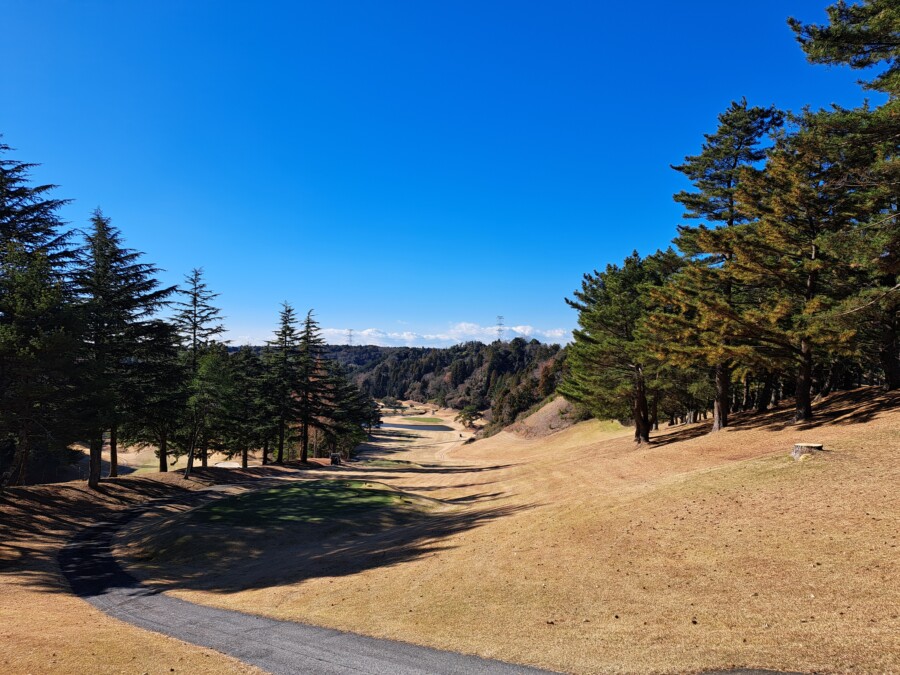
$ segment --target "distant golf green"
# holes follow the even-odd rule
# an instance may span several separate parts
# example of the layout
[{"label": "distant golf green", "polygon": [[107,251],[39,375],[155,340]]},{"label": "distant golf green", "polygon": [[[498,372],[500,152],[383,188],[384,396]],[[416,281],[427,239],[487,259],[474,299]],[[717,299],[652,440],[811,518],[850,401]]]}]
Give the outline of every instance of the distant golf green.
[{"label": "distant golf green", "polygon": [[439,424],[445,421],[440,418],[432,417],[405,417],[402,419],[409,421],[425,423],[430,424]]},{"label": "distant golf green", "polygon": [[385,459],[370,459],[361,461],[366,466],[380,468],[401,468],[408,467],[413,468],[420,467],[420,465],[409,461]]}]

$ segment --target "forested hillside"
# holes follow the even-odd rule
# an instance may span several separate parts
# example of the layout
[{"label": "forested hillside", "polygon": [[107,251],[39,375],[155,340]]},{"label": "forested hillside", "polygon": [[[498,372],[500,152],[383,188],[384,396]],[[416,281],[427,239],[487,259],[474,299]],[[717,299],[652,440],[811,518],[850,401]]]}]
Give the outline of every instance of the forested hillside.
[{"label": "forested hillside", "polygon": [[491,409],[488,416],[492,428],[499,428],[515,421],[516,417],[554,392],[561,377],[565,352],[557,345],[547,345],[534,340],[516,338],[507,342],[496,341],[490,344],[470,342],[445,348],[378,347],[370,346],[329,346],[325,355],[340,363],[362,391],[376,398],[390,397],[420,401],[433,401],[440,405],[461,409],[471,406],[479,410]]}]

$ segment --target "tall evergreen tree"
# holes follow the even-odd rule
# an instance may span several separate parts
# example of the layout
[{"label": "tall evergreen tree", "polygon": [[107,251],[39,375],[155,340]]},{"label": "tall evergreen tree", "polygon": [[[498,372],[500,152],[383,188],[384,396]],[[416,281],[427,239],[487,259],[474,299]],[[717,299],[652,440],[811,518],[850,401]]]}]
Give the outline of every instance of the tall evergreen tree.
[{"label": "tall evergreen tree", "polygon": [[133,383],[133,370],[135,346],[145,339],[153,326],[152,318],[174,291],[174,287],[163,288],[154,276],[158,270],[153,264],[139,262],[141,253],[124,247],[120,232],[98,208],[91,218],[92,229],[86,234],[86,244],[80,254],[74,277],[78,292],[82,300],[85,326],[85,351],[89,362],[91,407],[89,440],[90,446],[89,486],[95,487],[99,485],[104,431],[110,431],[110,476],[117,476],[117,432],[122,420],[122,403],[128,396]]},{"label": "tall evergreen tree", "polygon": [[223,450],[230,426],[228,403],[231,399],[234,386],[233,374],[227,349],[222,343],[210,343],[201,353],[196,365],[196,373],[190,382],[186,414],[188,425],[182,432],[181,443],[188,447],[188,465],[185,471],[187,477],[193,468],[194,451],[199,450],[202,468],[208,467],[209,450]]},{"label": "tall evergreen tree", "polygon": [[299,368],[296,393],[297,401],[298,421],[300,425],[301,461],[308,462],[310,429],[314,427],[323,428],[327,426],[325,421],[332,412],[333,402],[331,398],[334,392],[329,387],[326,371],[324,365],[324,344],[318,324],[313,317],[313,310],[309,310],[304,321],[302,331],[299,338]]},{"label": "tall evergreen tree", "polygon": [[[57,280],[64,279],[67,266],[73,256],[70,234],[64,230],[57,212],[69,201],[50,197],[55,185],[30,185],[30,171],[38,165],[5,158],[12,149],[0,140],[0,262],[8,256],[37,253],[45,257],[50,270]],[[14,245],[13,251],[8,247]]]},{"label": "tall evergreen tree", "polygon": [[69,234],[65,232],[57,211],[67,202],[49,196],[55,185],[31,185],[30,174],[35,165],[8,159],[9,147],[0,141],[0,485],[23,483],[30,465],[65,459],[68,445],[78,437],[78,414],[74,394],[80,385],[79,321],[72,309],[72,293],[68,272],[73,253]]},{"label": "tall evergreen tree", "polygon": [[731,327],[724,321],[717,307],[723,303],[730,305],[746,299],[734,296],[740,292],[731,282],[728,266],[734,252],[722,245],[728,238],[710,236],[708,227],[731,227],[747,222],[750,218],[735,200],[742,168],[755,166],[765,158],[765,150],[761,146],[761,140],[782,122],[782,114],[774,108],[750,107],[743,98],[718,116],[719,126],[714,134],[707,134],[700,155],[686,157],[684,164],[672,167],[692,180],[695,190],[678,192],[673,198],[686,208],[685,217],[705,221],[700,227],[681,226],[676,243],[692,263],[681,272],[677,282],[668,286],[672,301],[688,319],[658,323],[661,328],[676,328],[664,342],[671,346],[673,357],[681,356],[687,365],[704,364],[713,367],[715,384],[713,432],[727,426],[731,395],[730,388],[734,359],[729,349]]},{"label": "tall evergreen tree", "polygon": [[900,9],[895,0],[864,0],[852,3],[840,0],[827,8],[829,21],[828,25],[806,24],[792,17],[788,21],[810,62],[831,65],[847,65],[855,69],[868,69],[882,64],[888,66],[865,85],[869,89],[886,92],[893,97],[900,93]]},{"label": "tall evergreen tree", "polygon": [[846,142],[862,147],[877,147],[877,155],[874,162],[863,171],[858,168],[846,177],[847,184],[878,190],[880,198],[873,200],[870,216],[854,241],[847,241],[847,250],[854,253],[857,263],[869,270],[869,278],[856,297],[850,299],[838,313],[836,318],[858,324],[862,347],[865,351],[877,353],[888,389],[900,389],[900,241],[900,196],[896,187],[900,182],[900,39],[900,7],[892,0],[864,0],[857,3],[836,2],[827,9],[829,21],[827,25],[805,24],[793,18],[789,22],[810,62],[831,65],[847,65],[856,70],[871,70],[875,76],[863,83],[866,88],[887,93],[890,98],[885,104],[873,110],[865,108],[841,117],[841,123],[852,130],[846,136]]},{"label": "tall evergreen tree", "polygon": [[644,335],[642,324],[650,309],[649,287],[661,285],[679,267],[680,259],[671,250],[643,259],[636,252],[627,258],[622,266],[608,265],[605,271],[584,275],[581,289],[576,291],[574,300],[566,299],[568,304],[579,312],[578,327],[574,332],[567,359],[568,370],[559,389],[564,396],[585,406],[594,416],[617,419],[631,418],[635,425],[634,439],[638,443],[649,442],[653,419],[650,401],[654,370],[657,365],[651,345]]},{"label": "tall evergreen tree", "polygon": [[271,402],[271,412],[276,433],[277,452],[276,463],[283,464],[284,460],[285,443],[290,439],[291,425],[299,421],[300,417],[299,406],[295,395],[300,387],[300,368],[299,337],[295,312],[289,303],[283,302],[279,319],[279,327],[275,333],[274,339],[267,342],[265,383],[266,396]]},{"label": "tall evergreen tree", "polygon": [[230,357],[230,386],[225,401],[225,425],[226,445],[230,454],[240,453],[242,467],[247,468],[249,460],[249,454],[252,449],[263,446],[266,427],[266,408],[260,392],[263,381],[263,365],[259,356],[252,348],[244,346]]},{"label": "tall evergreen tree", "polygon": [[330,442],[332,451],[340,452],[349,457],[353,448],[366,440],[367,432],[376,421],[376,417],[373,413],[373,404],[377,410],[377,404],[348,379],[340,365],[333,361],[323,361],[324,378],[328,392],[329,407],[327,421],[320,418],[318,428],[326,434]]},{"label": "tall evergreen tree", "polygon": [[169,444],[176,442],[178,431],[182,427],[189,396],[187,370],[183,360],[178,357],[182,342],[173,324],[157,319],[148,325],[143,339],[136,344],[132,356],[132,379],[129,394],[126,398],[121,433],[122,440],[131,444],[154,445],[157,449],[159,472],[168,472]]},{"label": "tall evergreen tree", "polygon": [[792,135],[782,137],[771,152],[765,170],[746,169],[738,198],[757,221],[740,229],[734,240],[735,254],[732,270],[737,283],[762,290],[757,306],[731,318],[756,340],[760,348],[792,365],[796,373],[796,421],[811,419],[814,363],[825,353],[845,351],[853,333],[832,322],[829,311],[859,283],[859,274],[839,244],[843,233],[851,229],[866,212],[867,196],[847,185],[844,179],[849,166],[870,161],[871,148],[848,147],[835,135],[830,112],[806,113],[796,120],[800,129]]},{"label": "tall evergreen tree", "polygon": [[208,381],[200,381],[200,361],[209,350],[215,348],[216,338],[225,331],[220,309],[212,303],[220,295],[211,291],[204,280],[202,268],[194,268],[185,278],[185,286],[176,291],[182,299],[174,303],[176,310],[173,320],[186,346],[187,373],[192,393],[185,420],[187,426],[181,433],[181,442],[188,447],[188,463],[185,474],[190,475],[198,451],[204,468],[208,463],[209,445],[213,438],[212,430],[208,426],[212,421],[205,406],[207,400],[205,392],[212,384]]},{"label": "tall evergreen tree", "polygon": [[178,293],[183,299],[173,304],[178,310],[173,319],[185,341],[190,355],[191,374],[196,373],[198,359],[203,349],[225,331],[221,310],[212,303],[220,294],[211,292],[203,278],[203,268],[194,268],[185,278],[185,287],[178,289]]},{"label": "tall evergreen tree", "polygon": [[277,380],[276,355],[270,344],[266,344],[259,357],[261,371],[256,384],[254,404],[256,429],[262,453],[262,465],[268,465],[270,450],[277,445],[280,427],[281,388],[278,384]]},{"label": "tall evergreen tree", "polygon": [[78,357],[80,353],[80,322],[65,284],[61,282],[49,258],[40,251],[27,252],[17,243],[7,242],[0,264],[0,486],[23,483],[30,468],[63,463],[68,457],[67,446],[79,439],[82,431],[80,410],[76,404],[83,379]]}]

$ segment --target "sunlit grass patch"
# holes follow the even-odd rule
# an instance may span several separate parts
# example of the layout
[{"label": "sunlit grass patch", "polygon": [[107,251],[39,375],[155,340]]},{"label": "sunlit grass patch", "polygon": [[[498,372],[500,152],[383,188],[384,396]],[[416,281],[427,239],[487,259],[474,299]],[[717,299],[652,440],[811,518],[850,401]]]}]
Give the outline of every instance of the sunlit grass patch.
[{"label": "sunlit grass patch", "polygon": [[270,524],[296,523],[317,523],[402,503],[402,494],[365,481],[318,480],[259,490],[217,501],[191,512],[189,518],[192,522],[238,525],[257,524],[262,522]]},{"label": "sunlit grass patch", "polygon": [[413,462],[401,460],[381,459],[371,459],[367,460],[362,460],[360,463],[368,467],[383,468],[421,468],[421,465]]}]

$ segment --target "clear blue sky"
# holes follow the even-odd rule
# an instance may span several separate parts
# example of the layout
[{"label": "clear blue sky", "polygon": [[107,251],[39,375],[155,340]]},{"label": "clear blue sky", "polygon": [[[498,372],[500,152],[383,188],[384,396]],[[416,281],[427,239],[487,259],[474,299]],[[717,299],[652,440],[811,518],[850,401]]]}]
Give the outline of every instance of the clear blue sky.
[{"label": "clear blue sky", "polygon": [[563,340],[577,318],[562,300],[579,285],[582,273],[620,260],[634,248],[645,255],[668,244],[682,215],[670,196],[686,184],[669,166],[696,152],[719,112],[733,99],[789,107],[860,104],[864,97],[851,71],[808,65],[786,24],[787,15],[823,22],[826,0],[647,2],[361,2],[99,1],[3,0],[0,4],[4,62],[0,91],[0,131],[18,159],[42,163],[34,178],[60,185],[57,196],[75,199],[63,216],[80,228],[97,205],[123,230],[128,244],[165,269],[164,280],[175,284],[193,267],[202,267],[226,314],[233,341],[258,343],[270,336],[281,300],[290,300],[301,313],[312,307],[334,343],[347,327],[357,330],[356,342],[441,344],[486,334],[496,315],[540,339]]}]

